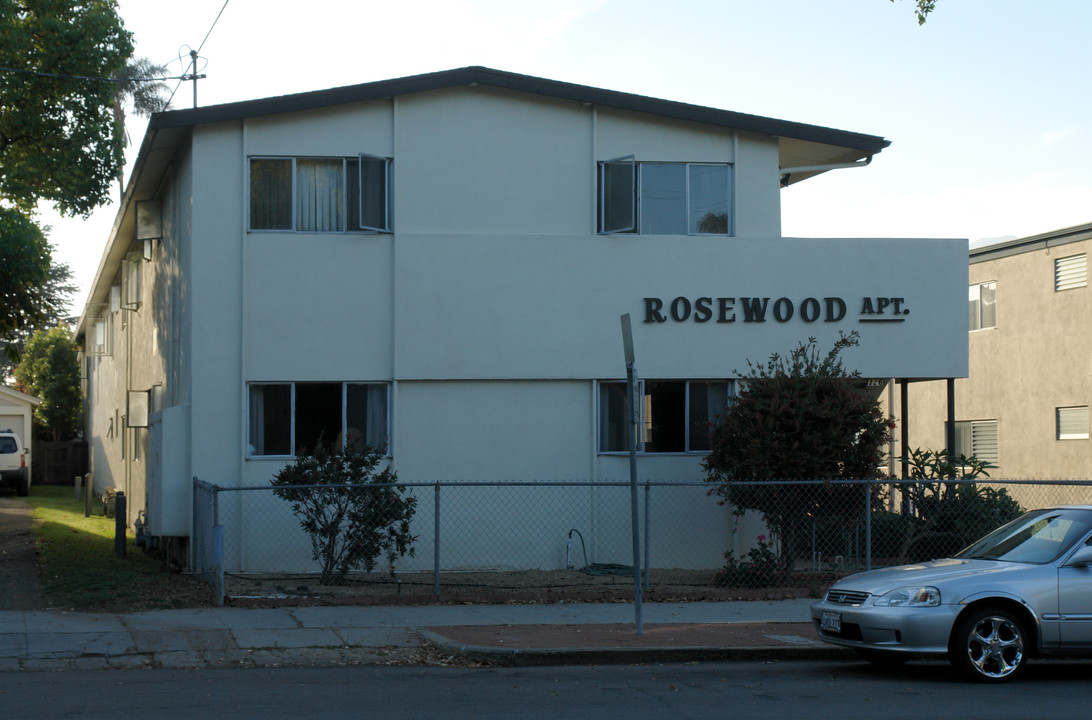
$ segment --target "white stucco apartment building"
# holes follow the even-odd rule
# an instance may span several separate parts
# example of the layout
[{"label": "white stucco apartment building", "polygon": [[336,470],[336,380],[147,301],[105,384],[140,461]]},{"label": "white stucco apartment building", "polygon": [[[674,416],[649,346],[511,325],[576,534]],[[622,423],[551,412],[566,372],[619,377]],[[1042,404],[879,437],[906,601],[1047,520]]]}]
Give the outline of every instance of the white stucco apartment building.
[{"label": "white stucco apartment building", "polygon": [[[694,424],[716,414],[732,391],[735,371],[813,336],[827,348],[840,332],[859,331],[862,344],[843,359],[867,378],[949,378],[966,376],[965,240],[784,238],[780,226],[781,188],[825,172],[866,163],[890,143],[882,138],[473,67],[336,89],[158,114],[152,118],[78,330],[88,355],[87,412],[95,484],[126,490],[132,515],[146,509],[150,534],[177,539],[189,534],[192,477],[231,487],[265,485],[301,445],[348,436],[386,447],[401,482],[558,480],[604,482],[628,479],[620,385],[625,376],[619,317],[630,313],[644,398],[640,479],[699,480],[704,446]],[[258,526],[241,506],[225,521],[228,570],[256,569],[249,545],[261,542],[266,565],[305,565],[306,549],[275,551],[295,524],[290,514]],[[700,516],[716,533],[683,539],[657,559],[666,566],[718,567],[729,531],[729,511],[697,492],[690,508],[673,507],[670,521],[682,532]],[[559,512],[592,519],[601,496],[584,487],[558,508],[512,507],[504,510],[538,517]],[[513,541],[510,566],[557,567],[563,556]],[[421,543],[428,543],[432,518],[419,512]],[[452,560],[472,568],[474,557]]]}]

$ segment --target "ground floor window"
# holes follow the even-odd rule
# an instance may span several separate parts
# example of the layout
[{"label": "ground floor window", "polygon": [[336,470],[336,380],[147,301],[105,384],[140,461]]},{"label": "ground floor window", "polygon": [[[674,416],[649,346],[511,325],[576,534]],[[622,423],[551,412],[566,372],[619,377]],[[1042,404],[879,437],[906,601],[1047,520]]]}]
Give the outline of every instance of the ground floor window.
[{"label": "ground floor window", "polygon": [[[710,450],[709,430],[723,415],[734,389],[733,380],[696,381],[678,380],[643,380],[638,383],[638,398],[636,404],[639,431],[636,439],[638,451],[649,453],[670,453],[703,452]],[[626,382],[604,381],[599,383],[599,449],[600,453],[625,452],[629,449],[626,439],[628,424],[626,413]]]},{"label": "ground floor window", "polygon": [[956,421],[955,426],[955,446],[952,450],[954,455],[974,456],[978,460],[985,461],[995,465],[999,465],[998,430],[998,420],[977,420],[975,421]]},{"label": "ground floor window", "polygon": [[311,451],[319,441],[341,447],[351,444],[361,450],[366,446],[385,452],[388,446],[388,385],[381,383],[322,382],[297,382],[293,383],[253,383],[249,385],[248,456],[287,456]]}]

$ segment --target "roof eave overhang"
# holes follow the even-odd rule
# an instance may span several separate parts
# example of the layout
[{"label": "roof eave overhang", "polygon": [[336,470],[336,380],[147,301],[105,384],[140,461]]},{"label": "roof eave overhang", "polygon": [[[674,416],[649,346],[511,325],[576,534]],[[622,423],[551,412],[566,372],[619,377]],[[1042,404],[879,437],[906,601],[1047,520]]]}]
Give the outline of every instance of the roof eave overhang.
[{"label": "roof eave overhang", "polygon": [[853,151],[857,158],[875,154],[891,144],[881,137],[695,105],[507,72],[481,67],[467,67],[458,69],[283,96],[231,103],[195,109],[170,111],[154,115],[149,127],[160,129],[230,121],[282,113],[303,111],[467,85],[479,85],[529,93],[633,112],[637,112],[844,148]]}]

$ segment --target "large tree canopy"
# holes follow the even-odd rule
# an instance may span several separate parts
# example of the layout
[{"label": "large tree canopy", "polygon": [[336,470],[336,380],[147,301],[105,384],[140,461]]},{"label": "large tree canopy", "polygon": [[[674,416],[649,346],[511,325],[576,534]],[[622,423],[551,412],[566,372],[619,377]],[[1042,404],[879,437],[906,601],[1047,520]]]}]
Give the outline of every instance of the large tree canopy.
[{"label": "large tree canopy", "polygon": [[40,330],[27,342],[20,365],[14,370],[18,388],[41,399],[42,403],[35,409],[34,415],[37,426],[50,435],[53,440],[67,440],[75,436],[81,403],[80,375],[76,349],[69,329],[64,324],[47,331]]},{"label": "large tree canopy", "polygon": [[12,376],[24,346],[37,328],[52,327],[69,319],[70,301],[78,289],[72,282],[72,272],[68,264],[54,261],[53,248],[37,225],[13,208],[0,208],[0,382]]},{"label": "large tree canopy", "polygon": [[25,328],[38,326],[54,315],[58,309],[51,307],[48,298],[43,297],[41,290],[49,284],[51,254],[47,239],[38,226],[16,208],[0,206],[0,339],[6,339],[14,333]]},{"label": "large tree canopy", "polygon": [[132,38],[118,15],[116,0],[0,0],[0,155],[0,197],[30,212],[40,199],[54,203],[64,215],[86,215],[106,201],[113,181],[118,177],[123,161],[123,128],[115,122],[114,107],[117,85],[109,80],[125,67],[134,50]]}]

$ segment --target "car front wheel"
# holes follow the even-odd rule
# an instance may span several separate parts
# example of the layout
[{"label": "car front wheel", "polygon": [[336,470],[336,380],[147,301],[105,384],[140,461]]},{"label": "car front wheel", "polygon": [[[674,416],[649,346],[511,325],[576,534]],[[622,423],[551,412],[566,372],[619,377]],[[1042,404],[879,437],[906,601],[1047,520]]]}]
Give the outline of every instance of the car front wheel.
[{"label": "car front wheel", "polygon": [[954,666],[972,679],[983,682],[1002,682],[1013,679],[1023,670],[1028,658],[1028,637],[1020,620],[1009,611],[997,608],[983,608],[971,612],[957,623],[949,644],[949,657]]}]

